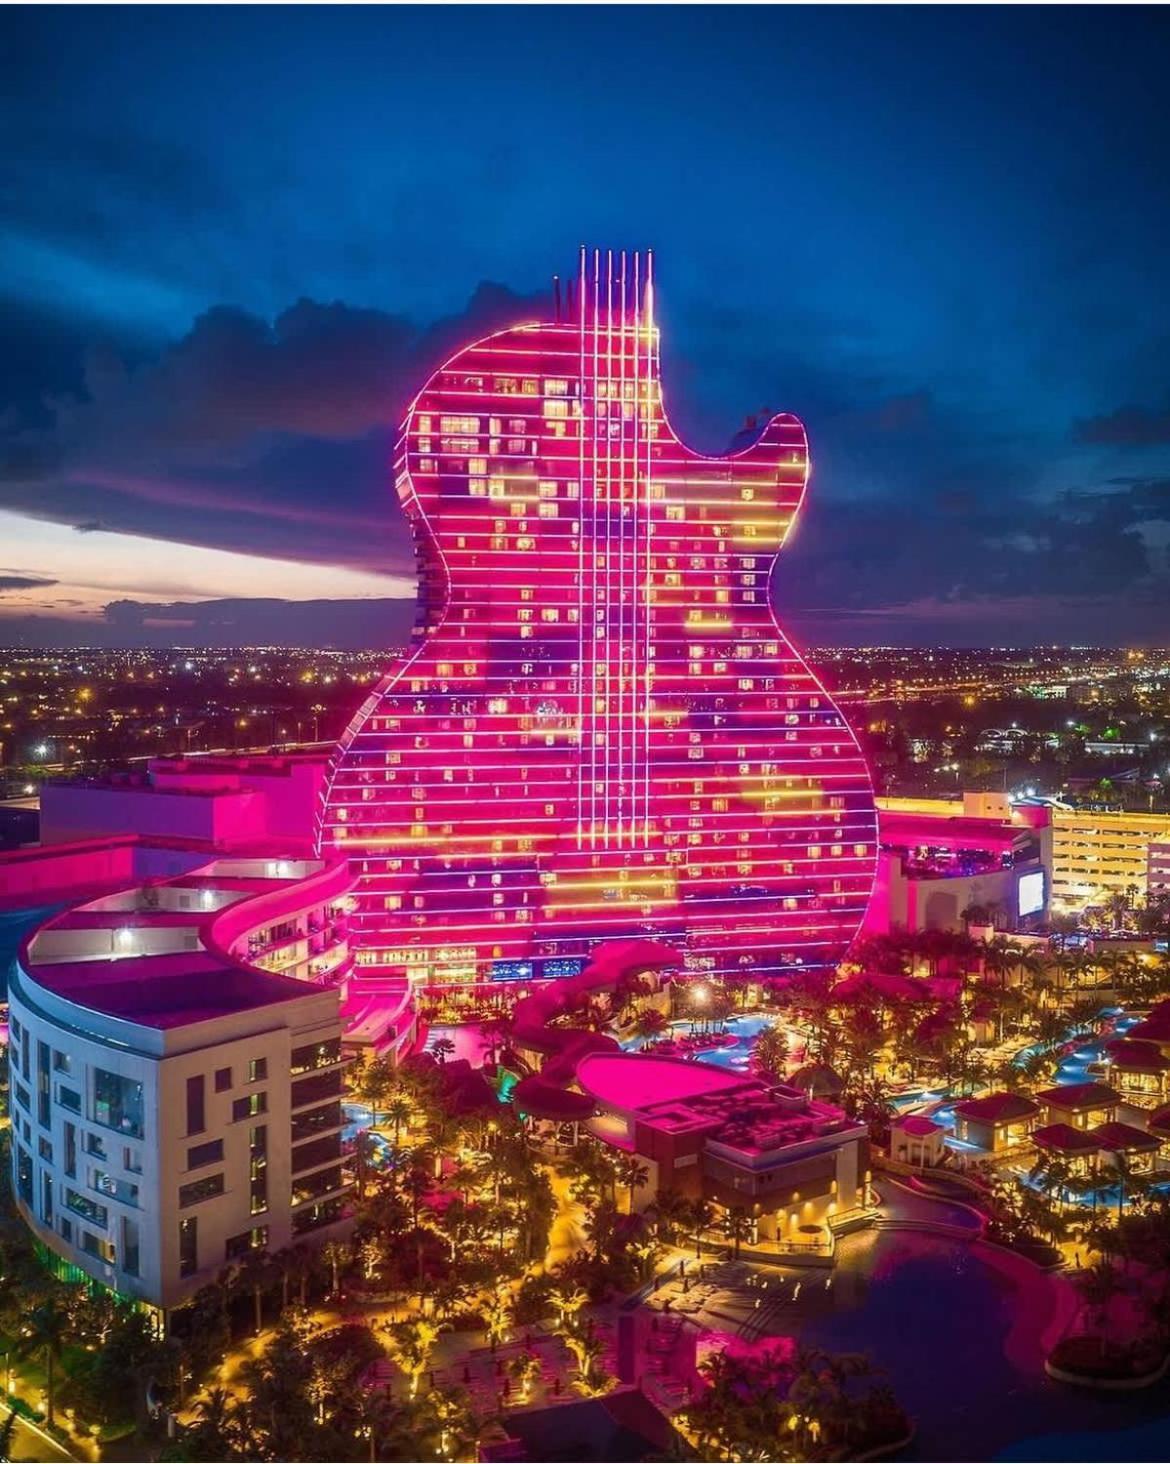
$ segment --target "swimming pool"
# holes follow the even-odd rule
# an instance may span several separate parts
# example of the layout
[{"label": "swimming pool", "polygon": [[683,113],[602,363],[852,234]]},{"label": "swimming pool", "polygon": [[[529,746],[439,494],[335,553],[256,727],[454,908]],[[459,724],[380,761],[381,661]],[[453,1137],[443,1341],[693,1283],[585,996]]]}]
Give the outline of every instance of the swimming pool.
[{"label": "swimming pool", "polygon": [[[1081,1392],[1052,1383],[1043,1372],[1043,1333],[1061,1283],[1013,1258],[1002,1261],[994,1250],[916,1233],[870,1231],[841,1239],[831,1284],[786,1278],[784,1299],[769,1330],[835,1352],[861,1352],[886,1373],[893,1390],[915,1419],[919,1433],[904,1458],[927,1460],[1170,1458],[1170,1426],[1161,1389],[1121,1397]],[[804,1281],[794,1300],[795,1280]]]}]

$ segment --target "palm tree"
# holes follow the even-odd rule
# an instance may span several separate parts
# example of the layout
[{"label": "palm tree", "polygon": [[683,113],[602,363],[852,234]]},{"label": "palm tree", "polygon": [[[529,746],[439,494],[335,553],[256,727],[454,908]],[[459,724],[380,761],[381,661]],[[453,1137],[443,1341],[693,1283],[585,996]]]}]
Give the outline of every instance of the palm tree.
[{"label": "palm tree", "polygon": [[456,1047],[454,1040],[449,1037],[444,1036],[436,1039],[431,1045],[430,1050],[441,1066],[445,1065],[447,1058],[455,1053]]},{"label": "palm tree", "polygon": [[508,1372],[511,1379],[519,1388],[521,1404],[526,1402],[532,1384],[541,1375],[542,1367],[540,1359],[533,1351],[522,1351],[514,1356],[508,1364]]},{"label": "palm tree", "polygon": [[351,1255],[350,1246],[345,1242],[335,1239],[328,1240],[322,1250],[322,1254],[325,1261],[331,1268],[331,1295],[335,1297],[339,1294],[339,1278],[340,1268],[349,1262]]},{"label": "palm tree", "polygon": [[714,1218],[714,1212],[711,1204],[704,1199],[700,1198],[691,1202],[689,1209],[690,1226],[694,1239],[696,1259],[701,1256],[702,1235],[710,1228]]},{"label": "palm tree", "polygon": [[236,1288],[250,1291],[253,1299],[254,1317],[254,1335],[259,1336],[262,1330],[263,1294],[273,1280],[274,1270],[272,1258],[267,1251],[257,1247],[248,1252],[232,1277],[232,1285]]},{"label": "palm tree", "polygon": [[410,1392],[412,1397],[417,1394],[419,1379],[427,1367],[436,1342],[447,1325],[423,1318],[412,1319],[391,1325],[390,1332],[395,1343],[400,1364],[411,1379]]},{"label": "palm tree", "polygon": [[742,1206],[736,1206],[724,1217],[723,1224],[724,1235],[733,1243],[733,1255],[736,1260],[740,1255],[740,1246],[742,1241],[750,1238],[752,1226],[750,1217]]},{"label": "palm tree", "polygon": [[597,1364],[603,1352],[603,1345],[591,1329],[566,1333],[564,1339],[566,1345],[572,1353],[577,1365],[579,1386],[581,1390],[591,1394],[599,1389],[602,1381],[598,1373]]},{"label": "palm tree", "polygon": [[589,1298],[587,1293],[574,1282],[567,1279],[561,1279],[550,1293],[549,1300],[558,1313],[558,1320],[562,1328],[569,1328],[575,1325],[577,1315],[588,1304]]},{"label": "palm tree", "polygon": [[757,1072],[776,1083],[783,1080],[789,1055],[789,1047],[787,1038],[782,1028],[774,1024],[760,1032],[752,1049],[752,1065]]},{"label": "palm tree", "polygon": [[395,1147],[399,1147],[402,1126],[408,1123],[412,1114],[412,1107],[405,1097],[400,1094],[391,1099],[384,1112],[384,1119],[394,1124],[394,1139]]},{"label": "palm tree", "polygon": [[437,1179],[441,1177],[444,1154],[454,1145],[459,1133],[459,1126],[453,1116],[443,1112],[436,1112],[429,1117],[427,1123],[427,1144],[434,1152],[434,1177]]},{"label": "palm tree", "polygon": [[498,1344],[506,1338],[511,1320],[511,1305],[509,1296],[503,1292],[496,1290],[487,1294],[479,1309],[485,1325],[491,1352],[495,1352]]},{"label": "palm tree", "polygon": [[641,1163],[635,1155],[622,1155],[617,1162],[617,1174],[619,1182],[628,1189],[628,1212],[634,1214],[635,1191],[645,1187],[649,1180],[649,1168]]},{"label": "palm tree", "polygon": [[675,1190],[660,1190],[651,1205],[656,1218],[658,1234],[672,1238],[678,1230],[684,1227],[689,1217],[690,1209],[689,1201]]},{"label": "palm tree", "polygon": [[192,1411],[196,1421],[193,1431],[198,1434],[201,1445],[200,1453],[196,1457],[229,1459],[234,1456],[239,1422],[230,1392],[225,1387],[217,1386],[211,1388],[194,1403]]},{"label": "palm tree", "polygon": [[54,1422],[55,1384],[55,1368],[64,1351],[68,1332],[68,1314],[55,1295],[51,1295],[30,1312],[15,1349],[18,1356],[23,1357],[39,1352],[45,1366],[46,1384],[47,1417],[50,1427]]},{"label": "palm tree", "polygon": [[369,1062],[361,1074],[361,1095],[371,1108],[372,1121],[376,1124],[378,1120],[378,1103],[385,1099],[392,1086],[394,1078],[393,1069],[385,1058],[378,1057]]},{"label": "palm tree", "polygon": [[18,1415],[15,1407],[10,1407],[7,1417],[0,1426],[0,1460],[5,1464],[12,1459],[13,1442],[15,1437]]},{"label": "palm tree", "polygon": [[306,1306],[308,1285],[318,1267],[318,1254],[310,1247],[302,1242],[289,1247],[286,1253],[285,1272],[288,1282],[296,1284],[298,1291],[298,1300],[301,1307]]},{"label": "palm tree", "polygon": [[653,1007],[647,1007],[640,1011],[634,1021],[632,1028],[633,1035],[645,1040],[650,1040],[661,1035],[668,1025],[668,1020],[662,1012]]}]

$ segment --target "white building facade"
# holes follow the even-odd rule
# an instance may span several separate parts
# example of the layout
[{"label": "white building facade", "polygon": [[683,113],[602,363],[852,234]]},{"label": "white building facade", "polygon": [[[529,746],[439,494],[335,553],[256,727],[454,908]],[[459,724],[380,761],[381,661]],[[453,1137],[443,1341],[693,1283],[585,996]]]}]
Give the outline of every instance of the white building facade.
[{"label": "white building facade", "polygon": [[[255,1248],[272,1252],[339,1233],[348,1223],[349,1170],[342,1152],[341,974],[346,967],[345,915],[350,876],[343,863],[220,860],[161,884],[139,885],[67,910],[40,927],[27,942],[9,986],[13,1183],[18,1209],[37,1237],[59,1260],[119,1293],[167,1313]],[[248,955],[270,956],[289,952],[264,970]]]}]

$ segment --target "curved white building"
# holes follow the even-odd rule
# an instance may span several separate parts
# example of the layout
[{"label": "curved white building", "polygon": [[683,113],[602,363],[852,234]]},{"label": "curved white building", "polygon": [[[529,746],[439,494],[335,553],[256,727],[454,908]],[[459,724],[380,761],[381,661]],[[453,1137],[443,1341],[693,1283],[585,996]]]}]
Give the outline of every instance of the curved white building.
[{"label": "curved white building", "polygon": [[349,965],[346,920],[352,879],[345,862],[223,856],[163,881],[144,882],[83,902],[49,919],[26,941],[10,983],[12,1162],[16,1204],[35,1234],[57,1257],[118,1292],[169,1312],[253,1247],[277,1251],[302,1239],[317,1239],[346,1224],[350,1175],[342,1156],[342,984]]}]

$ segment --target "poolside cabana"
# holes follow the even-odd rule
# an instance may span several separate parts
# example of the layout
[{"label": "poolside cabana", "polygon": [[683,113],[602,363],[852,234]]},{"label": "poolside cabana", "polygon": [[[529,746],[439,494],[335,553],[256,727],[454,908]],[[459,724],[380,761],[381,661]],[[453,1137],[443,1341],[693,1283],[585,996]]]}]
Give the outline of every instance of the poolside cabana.
[{"label": "poolside cabana", "polygon": [[1040,1154],[1062,1158],[1066,1162],[1070,1176],[1090,1175],[1097,1167],[1098,1144],[1092,1134],[1062,1122],[1041,1127],[1034,1130],[1031,1138]]},{"label": "poolside cabana", "polygon": [[1170,1061],[1154,1042],[1125,1038],[1106,1043],[1105,1061],[1109,1078],[1124,1099],[1140,1106],[1153,1107],[1165,1101],[1170,1080]]},{"label": "poolside cabana", "polygon": [[1161,1142],[1157,1136],[1128,1124],[1116,1121],[1103,1124],[1090,1131],[1089,1135],[1097,1146],[1105,1162],[1119,1169],[1124,1166],[1129,1174],[1140,1174],[1152,1172],[1154,1165],[1154,1159]]},{"label": "poolside cabana", "polygon": [[1066,1123],[1075,1128],[1086,1129],[1114,1120],[1121,1100],[1116,1090],[1107,1084],[1096,1082],[1085,1082],[1058,1086],[1036,1093],[1035,1098],[1044,1110],[1044,1123],[1049,1124]]},{"label": "poolside cabana", "polygon": [[1005,1091],[999,1091],[981,1097],[964,1100],[954,1106],[956,1137],[989,1155],[1000,1154],[1027,1140],[1040,1111],[1037,1103],[1024,1095]]},{"label": "poolside cabana", "polygon": [[945,1143],[946,1131],[942,1125],[923,1115],[907,1114],[895,1118],[891,1123],[890,1146],[891,1158],[897,1161],[922,1167],[940,1165],[946,1152]]},{"label": "poolside cabana", "polygon": [[1147,1118],[1147,1131],[1159,1140],[1160,1152],[1163,1157],[1170,1157],[1170,1103],[1157,1109]]}]

